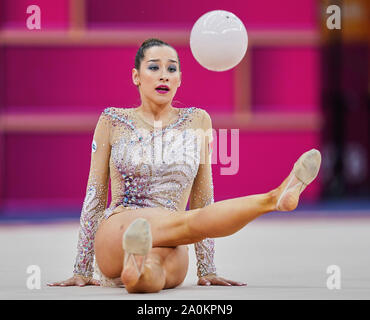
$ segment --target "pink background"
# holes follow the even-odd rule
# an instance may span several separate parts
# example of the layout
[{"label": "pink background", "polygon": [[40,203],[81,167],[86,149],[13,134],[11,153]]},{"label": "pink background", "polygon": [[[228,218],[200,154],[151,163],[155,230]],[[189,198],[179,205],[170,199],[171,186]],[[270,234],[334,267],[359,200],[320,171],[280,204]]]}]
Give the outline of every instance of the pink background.
[{"label": "pink background", "polygon": [[[104,108],[111,106],[136,106],[140,104],[139,95],[131,80],[131,71],[134,65],[135,54],[141,43],[134,46],[84,46],[12,45],[0,46],[0,106],[2,115],[14,115],[22,113],[46,114],[61,113],[94,113],[97,119]],[[56,206],[71,205],[81,207],[85,192],[90,160],[90,148],[93,129],[79,132],[41,132],[6,131],[1,134],[0,143],[1,176],[0,203],[4,208],[33,205],[38,206]],[[272,0],[262,2],[249,0],[225,1],[198,1],[193,5],[178,1],[167,1],[164,6],[152,1],[133,2],[114,0],[109,1],[89,0],[86,9],[87,27],[91,29],[108,28],[147,28],[152,26],[170,29],[177,28],[190,31],[197,18],[209,10],[222,9],[235,13],[244,23],[248,31],[259,30],[306,30],[317,32],[318,9],[316,0],[309,0],[280,2]],[[320,73],[319,48],[313,46],[251,46],[252,112],[303,113],[320,115]],[[220,164],[213,167],[216,201],[234,197],[264,192],[278,185],[289,172],[294,162],[301,153],[309,149],[320,147],[320,131],[316,129],[295,130],[281,128],[266,131],[240,130],[240,146],[239,173],[233,176],[220,176]],[[182,85],[175,99],[175,106],[194,106],[206,109],[211,116],[221,112],[230,113],[235,112],[234,83],[234,70],[220,73],[210,72],[200,66],[192,56],[189,46],[175,46],[180,58],[183,75]],[[38,4],[42,10],[42,31],[69,29],[69,2],[65,0],[16,0],[2,0],[0,6],[0,24],[3,30],[25,30],[26,8],[28,4]],[[303,195],[303,201],[318,201],[320,193],[320,181],[318,178]]]}]

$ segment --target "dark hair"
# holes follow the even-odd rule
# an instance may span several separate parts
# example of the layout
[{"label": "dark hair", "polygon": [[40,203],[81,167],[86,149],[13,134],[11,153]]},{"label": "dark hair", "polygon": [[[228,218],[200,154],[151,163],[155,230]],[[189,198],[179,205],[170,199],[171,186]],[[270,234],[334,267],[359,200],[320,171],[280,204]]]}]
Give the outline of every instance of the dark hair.
[{"label": "dark hair", "polygon": [[[145,54],[145,51],[151,47],[156,46],[167,46],[175,50],[176,51],[171,45],[159,39],[153,38],[149,38],[142,43],[140,48],[138,50],[135,57],[135,67],[138,71],[140,68],[141,62],[144,58]],[[179,70],[181,71],[180,61],[178,55],[177,56],[179,64]]]}]

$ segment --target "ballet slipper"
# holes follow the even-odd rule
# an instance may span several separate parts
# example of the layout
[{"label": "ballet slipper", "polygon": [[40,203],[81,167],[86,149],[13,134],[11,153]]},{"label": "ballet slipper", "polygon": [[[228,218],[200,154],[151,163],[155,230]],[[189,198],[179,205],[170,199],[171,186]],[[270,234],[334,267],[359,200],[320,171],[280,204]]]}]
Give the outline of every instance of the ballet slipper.
[{"label": "ballet slipper", "polygon": [[321,163],[321,155],[319,151],[315,149],[311,149],[303,154],[301,156],[294,165],[293,169],[288,178],[288,181],[279,198],[276,205],[276,210],[281,211],[289,211],[294,210],[297,206],[300,195],[303,191],[316,177],[319,171]]},{"label": "ballet slipper", "polygon": [[[138,218],[133,222],[129,225],[123,236],[122,244],[124,252],[124,270],[128,263],[130,258],[132,258],[136,271],[138,275],[137,279],[140,277],[144,269],[145,260],[147,255],[152,247],[152,236],[150,226],[148,221],[142,218]],[[139,268],[135,259],[134,255],[139,255],[144,257],[142,262],[140,268]]]}]

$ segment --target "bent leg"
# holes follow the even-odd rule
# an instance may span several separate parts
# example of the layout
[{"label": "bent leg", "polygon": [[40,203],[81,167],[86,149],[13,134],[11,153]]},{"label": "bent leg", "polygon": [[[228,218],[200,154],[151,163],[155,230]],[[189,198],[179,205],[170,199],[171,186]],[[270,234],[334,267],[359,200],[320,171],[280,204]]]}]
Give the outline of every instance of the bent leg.
[{"label": "bent leg", "polygon": [[[150,293],[157,292],[163,289],[173,288],[181,284],[185,279],[188,267],[188,250],[187,246],[179,246],[175,248],[153,248],[148,255],[145,261],[145,265],[144,270],[140,277],[137,279],[136,269],[129,262],[122,271],[121,275],[121,279],[129,293],[135,293],[139,292]],[[143,257],[138,256],[136,258],[139,263],[142,263]]]},{"label": "bent leg", "polygon": [[169,247],[174,248],[178,245],[160,245],[166,242],[166,237],[177,238],[176,234],[185,234],[181,229],[185,229],[185,214],[173,213],[167,210],[159,208],[150,208],[131,210],[121,208],[117,213],[102,221],[99,226],[95,236],[95,250],[96,260],[100,270],[105,275],[110,278],[120,277],[123,268],[124,252],[122,245],[122,237],[129,225],[138,218],[145,218],[150,222],[153,241],[152,242],[152,247]]}]

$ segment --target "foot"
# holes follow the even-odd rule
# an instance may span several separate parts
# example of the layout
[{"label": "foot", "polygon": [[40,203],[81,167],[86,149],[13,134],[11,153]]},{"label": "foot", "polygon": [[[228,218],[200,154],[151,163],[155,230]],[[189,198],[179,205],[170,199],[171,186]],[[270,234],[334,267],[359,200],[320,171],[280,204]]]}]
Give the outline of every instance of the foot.
[{"label": "foot", "polygon": [[132,285],[136,283],[139,279],[143,271],[146,257],[152,247],[152,237],[150,227],[148,221],[142,218],[138,218],[128,227],[123,236],[122,244],[124,252],[124,257],[123,270],[121,276],[122,282],[126,285]]},{"label": "foot", "polygon": [[293,169],[287,179],[285,179],[281,186],[278,188],[279,192],[278,198],[276,206],[276,210],[281,211],[292,211],[297,207],[299,200],[300,195],[307,186],[309,184],[315,179],[319,171],[321,163],[321,155],[319,151],[315,149],[311,149],[303,154],[301,156],[294,165]]},{"label": "foot", "polygon": [[138,272],[138,265],[140,266],[144,266],[145,264],[145,260],[144,256],[138,256],[130,255],[130,258],[126,263],[121,274],[121,280],[123,284],[127,287],[133,287],[139,280],[141,276],[142,272]]}]

